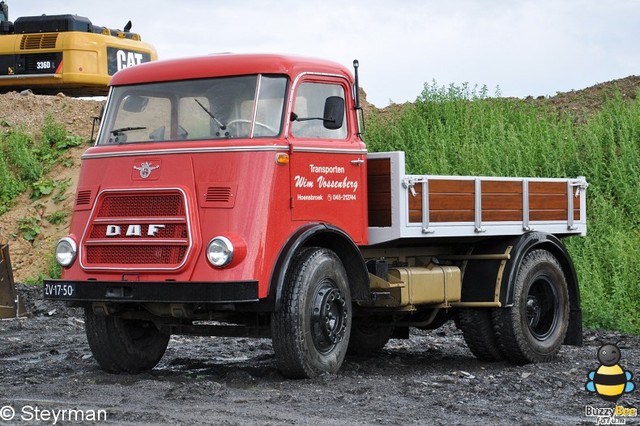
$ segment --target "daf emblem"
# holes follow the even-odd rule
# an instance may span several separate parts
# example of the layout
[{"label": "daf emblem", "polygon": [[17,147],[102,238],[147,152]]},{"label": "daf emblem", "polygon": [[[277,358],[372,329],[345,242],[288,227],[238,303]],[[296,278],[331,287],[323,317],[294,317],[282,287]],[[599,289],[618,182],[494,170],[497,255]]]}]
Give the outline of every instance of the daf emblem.
[{"label": "daf emblem", "polygon": [[157,170],[160,166],[154,166],[149,162],[144,162],[139,166],[133,166],[134,169],[139,171],[140,173],[140,177],[144,179],[148,178],[153,170]]}]

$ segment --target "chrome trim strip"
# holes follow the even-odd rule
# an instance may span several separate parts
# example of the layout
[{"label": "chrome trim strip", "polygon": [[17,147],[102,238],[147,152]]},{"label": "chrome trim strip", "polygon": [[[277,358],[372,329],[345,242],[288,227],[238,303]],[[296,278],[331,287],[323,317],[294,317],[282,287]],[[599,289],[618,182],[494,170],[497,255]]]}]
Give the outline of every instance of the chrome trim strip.
[{"label": "chrome trim strip", "polygon": [[254,151],[258,152],[277,151],[289,151],[289,145],[271,145],[269,146],[249,146],[227,147],[184,148],[167,149],[157,150],[152,149],[120,152],[100,153],[98,154],[86,153],[81,156],[82,159],[107,158],[152,155],[186,154],[208,153],[217,152],[250,152]]},{"label": "chrome trim strip", "polygon": [[[190,211],[187,194],[182,188],[176,187],[171,188],[126,188],[122,189],[112,188],[101,191],[97,194],[83,234],[78,245],[78,259],[80,267],[86,271],[177,271],[183,267],[188,261],[192,251],[194,244],[190,219]],[[185,206],[185,215],[188,234],[188,247],[183,260],[180,264],[175,267],[127,267],[119,265],[117,266],[88,266],[83,263],[83,249],[88,237],[89,229],[91,228],[98,203],[97,202],[104,194],[113,193],[131,193],[144,192],[149,193],[166,192],[177,191],[182,195]]]},{"label": "chrome trim strip", "polygon": [[298,147],[293,147],[293,151],[296,152],[319,153],[347,154],[353,154],[364,155],[368,153],[367,149],[351,149],[329,148],[308,147],[304,147],[296,146]]},{"label": "chrome trim strip", "polygon": [[115,245],[130,246],[146,244],[147,245],[170,244],[177,246],[183,246],[189,243],[188,242],[187,239],[182,238],[173,240],[169,239],[165,239],[135,238],[131,237],[127,239],[121,237],[116,239],[115,237],[112,239],[93,239],[90,241],[85,243],[86,246],[103,245]]},{"label": "chrome trim strip", "polygon": [[152,216],[154,217],[140,218],[134,218],[112,217],[96,218],[93,223],[106,223],[108,224],[121,223],[125,224],[130,223],[140,223],[155,222],[155,219],[158,219],[157,222],[170,222],[173,224],[181,224],[187,222],[186,218],[172,217]]}]

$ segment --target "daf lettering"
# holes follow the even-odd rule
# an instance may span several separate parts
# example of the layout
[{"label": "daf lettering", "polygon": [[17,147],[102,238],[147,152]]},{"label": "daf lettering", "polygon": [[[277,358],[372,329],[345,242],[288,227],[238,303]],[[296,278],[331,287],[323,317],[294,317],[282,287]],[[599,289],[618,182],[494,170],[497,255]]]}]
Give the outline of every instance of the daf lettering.
[{"label": "daf lettering", "polygon": [[116,236],[120,235],[121,230],[120,226],[116,225],[108,225],[106,231],[106,236]]},{"label": "daf lettering", "polygon": [[128,230],[127,228],[126,236],[141,236],[141,225],[129,225]]},{"label": "daf lettering", "polygon": [[[142,225],[136,224],[131,224],[126,228],[125,236],[130,237],[142,236],[143,232]],[[122,227],[118,225],[107,225],[105,235],[108,237],[120,236],[122,233]],[[147,229],[146,236],[153,237],[162,229],[167,225],[159,224],[149,224]]]},{"label": "daf lettering", "polygon": [[155,236],[159,230],[165,227],[165,225],[162,225],[150,224],[148,228],[147,236]]}]

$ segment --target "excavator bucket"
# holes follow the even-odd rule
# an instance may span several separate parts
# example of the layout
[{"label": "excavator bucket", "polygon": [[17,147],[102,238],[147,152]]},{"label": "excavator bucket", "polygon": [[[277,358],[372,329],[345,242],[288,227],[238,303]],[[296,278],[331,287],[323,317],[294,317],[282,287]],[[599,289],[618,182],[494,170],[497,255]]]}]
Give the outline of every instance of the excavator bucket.
[{"label": "excavator bucket", "polygon": [[13,275],[9,254],[9,246],[7,241],[3,237],[0,241],[0,318],[16,318],[25,314],[24,304],[19,299],[15,290]]}]

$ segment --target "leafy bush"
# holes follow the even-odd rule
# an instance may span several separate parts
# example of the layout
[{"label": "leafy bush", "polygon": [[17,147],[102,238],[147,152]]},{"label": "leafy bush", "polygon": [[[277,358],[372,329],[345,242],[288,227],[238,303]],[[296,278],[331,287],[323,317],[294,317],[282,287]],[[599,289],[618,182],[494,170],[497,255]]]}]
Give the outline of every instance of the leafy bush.
[{"label": "leafy bush", "polygon": [[12,129],[5,133],[0,133],[0,214],[5,213],[15,197],[29,188],[32,188],[32,199],[51,194],[56,189],[55,197],[58,202],[66,197],[65,193],[70,183],[63,181],[56,181],[43,177],[57,162],[66,160],[61,156],[67,149],[82,144],[82,138],[68,134],[64,126],[54,120],[53,115],[49,113],[41,130],[41,137],[39,141],[35,140],[21,129]]}]

